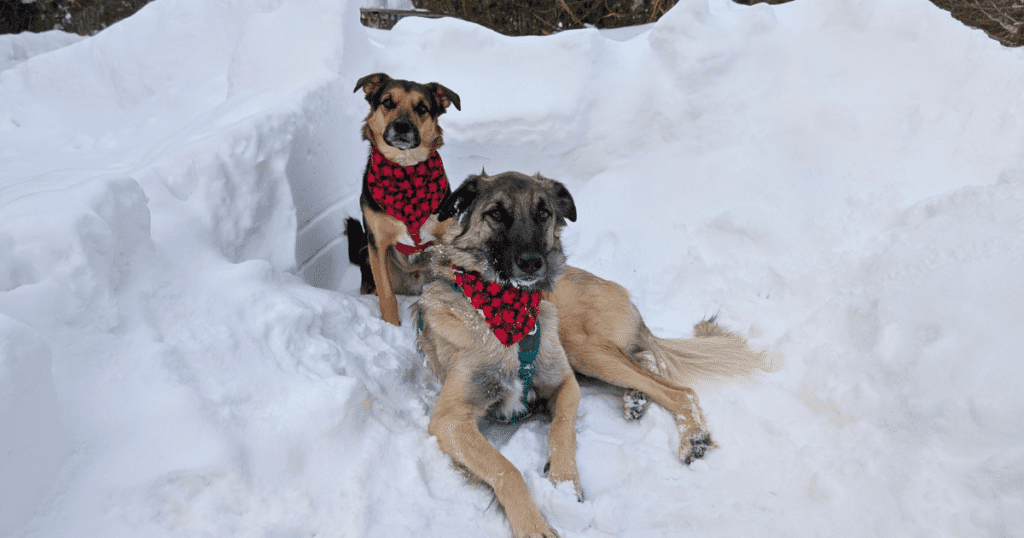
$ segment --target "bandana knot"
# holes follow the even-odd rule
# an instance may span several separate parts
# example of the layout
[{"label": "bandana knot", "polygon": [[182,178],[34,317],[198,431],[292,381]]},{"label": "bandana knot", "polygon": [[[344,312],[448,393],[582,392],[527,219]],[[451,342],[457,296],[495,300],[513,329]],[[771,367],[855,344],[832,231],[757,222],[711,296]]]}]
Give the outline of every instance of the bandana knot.
[{"label": "bandana knot", "polygon": [[442,161],[437,151],[432,152],[426,161],[404,167],[387,159],[376,147],[371,145],[370,167],[367,171],[367,186],[371,197],[386,213],[403,222],[415,245],[395,244],[396,249],[403,254],[410,255],[423,251],[433,242],[422,243],[419,235],[420,229],[430,215],[440,204],[449,191],[449,186]]},{"label": "bandana knot", "polygon": [[540,292],[525,292],[512,285],[502,285],[496,282],[486,282],[478,272],[469,271],[453,266],[456,287],[470,299],[471,303],[482,315],[491,328],[493,333],[504,346],[508,347],[532,333],[536,327],[537,317],[540,301]]}]

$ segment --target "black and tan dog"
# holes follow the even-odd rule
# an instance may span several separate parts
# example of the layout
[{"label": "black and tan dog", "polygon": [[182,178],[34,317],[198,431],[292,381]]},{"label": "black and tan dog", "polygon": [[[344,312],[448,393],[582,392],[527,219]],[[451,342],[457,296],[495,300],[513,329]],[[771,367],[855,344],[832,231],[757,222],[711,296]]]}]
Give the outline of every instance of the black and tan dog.
[{"label": "black and tan dog", "polygon": [[[362,268],[361,293],[377,293],[383,320],[400,326],[396,292],[418,294],[422,284],[423,264],[413,259],[443,233],[444,223],[438,229],[424,226],[425,221],[451,191],[438,150],[443,143],[442,131],[437,119],[451,104],[461,111],[459,95],[436,82],[426,84],[394,79],[382,72],[360,78],[353,91],[363,90],[370,109],[362,128],[362,138],[370,142],[371,149],[364,175],[360,203],[363,219],[363,227],[354,219],[347,220],[346,229],[350,245],[350,258]],[[396,270],[400,273],[396,285]]]},{"label": "black and tan dog", "polygon": [[[580,394],[572,370],[628,389],[627,417],[636,419],[642,410],[635,404],[647,394],[675,415],[681,435],[680,456],[687,464],[713,446],[695,391],[669,378],[695,380],[727,379],[752,373],[763,365],[763,354],[751,352],[743,338],[725,331],[709,319],[695,326],[695,339],[659,339],[650,332],[623,287],[576,268],[566,267],[559,230],[577,215],[572,197],[561,183],[511,172],[494,176],[471,176],[445,201],[431,220],[452,221],[430,257],[437,280],[427,285],[413,312],[421,319],[418,342],[443,386],[429,428],[443,450],[473,475],[492,487],[517,537],[557,537],[532,500],[521,474],[480,433],[477,423],[488,414],[500,420],[514,419],[529,413],[536,401],[547,400],[554,413],[549,438],[548,478],[554,483],[572,481],[580,498],[582,493],[575,461],[575,420]],[[529,349],[539,350],[531,360]],[[528,335],[537,326],[539,335]]]}]

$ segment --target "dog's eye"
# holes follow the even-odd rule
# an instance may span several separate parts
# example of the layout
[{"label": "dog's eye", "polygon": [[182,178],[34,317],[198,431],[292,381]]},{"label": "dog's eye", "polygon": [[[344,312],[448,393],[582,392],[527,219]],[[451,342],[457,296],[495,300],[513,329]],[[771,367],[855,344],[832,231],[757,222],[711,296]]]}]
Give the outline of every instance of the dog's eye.
[{"label": "dog's eye", "polygon": [[504,218],[504,211],[500,208],[495,208],[485,212],[484,216],[493,221],[500,223]]},{"label": "dog's eye", "polygon": [[396,105],[393,100],[389,97],[386,97],[381,103],[383,107],[389,110],[395,109]]},{"label": "dog's eye", "polygon": [[552,215],[548,209],[542,207],[537,210],[537,220],[542,223],[547,221]]},{"label": "dog's eye", "polygon": [[420,115],[424,115],[428,113],[429,111],[428,107],[425,104],[421,103],[414,108],[415,112]]}]

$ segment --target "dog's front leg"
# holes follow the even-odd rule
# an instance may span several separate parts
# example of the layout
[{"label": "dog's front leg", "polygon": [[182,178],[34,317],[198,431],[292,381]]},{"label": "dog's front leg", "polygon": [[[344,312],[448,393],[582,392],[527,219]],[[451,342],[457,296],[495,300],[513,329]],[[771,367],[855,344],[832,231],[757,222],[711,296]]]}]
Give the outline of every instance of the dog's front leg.
[{"label": "dog's front leg", "polygon": [[392,266],[388,257],[387,247],[381,248],[370,244],[369,249],[369,259],[380,307],[382,319],[397,326],[401,325],[398,309],[397,298],[394,291],[393,282]]},{"label": "dog's front leg", "polygon": [[580,389],[575,377],[570,370],[564,381],[556,390],[554,397],[554,411],[549,436],[549,457],[546,469],[550,481],[556,485],[565,481],[573,481],[578,500],[582,502],[583,494],[576,462],[576,421],[578,406],[580,399]]},{"label": "dog's front leg", "polygon": [[471,388],[466,375],[451,373],[445,381],[429,426],[429,432],[437,438],[439,445],[453,460],[492,488],[497,499],[504,509],[515,538],[557,538],[558,534],[546,521],[533,501],[526,484],[520,472],[485,439],[477,427],[477,422],[486,411],[486,407],[472,404]]}]

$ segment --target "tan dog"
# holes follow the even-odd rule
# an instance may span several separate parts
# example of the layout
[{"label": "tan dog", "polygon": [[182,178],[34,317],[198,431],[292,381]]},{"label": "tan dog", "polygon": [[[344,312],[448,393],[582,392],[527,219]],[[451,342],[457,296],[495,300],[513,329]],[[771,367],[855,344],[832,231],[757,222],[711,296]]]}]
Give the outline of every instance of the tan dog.
[{"label": "tan dog", "polygon": [[[766,367],[765,354],[751,351],[742,337],[726,331],[709,319],[695,325],[695,339],[662,339],[652,335],[623,287],[574,267],[565,267],[559,232],[567,219],[574,221],[577,214],[569,192],[558,182],[511,172],[494,176],[470,176],[441,206],[431,220],[452,221],[440,244],[431,251],[431,261],[438,279],[428,285],[413,311],[423,322],[418,342],[443,387],[429,428],[443,450],[468,471],[492,487],[507,516],[515,536],[556,536],[533,502],[520,473],[481,435],[476,424],[488,414],[500,419],[522,415],[536,398],[552,400],[555,409],[549,441],[549,479],[554,483],[571,480],[582,498],[575,462],[575,417],[580,389],[567,368],[626,389],[626,417],[633,420],[642,416],[648,395],[675,415],[681,435],[680,458],[688,464],[714,446],[696,393],[685,384],[715,382],[749,375]],[[537,319],[543,335],[535,378],[522,398],[524,382],[518,376],[517,343],[505,348],[490,321],[489,302],[466,292],[466,271],[478,273],[482,280],[542,292]],[[560,339],[550,338],[556,326]]]},{"label": "tan dog", "polygon": [[[443,385],[429,428],[443,450],[457,463],[492,488],[516,537],[557,537],[535,504],[520,472],[483,437],[477,425],[487,414],[502,420],[525,416],[536,402],[545,399],[554,411],[549,437],[548,476],[552,483],[572,481],[579,498],[583,498],[575,459],[575,426],[580,390],[559,340],[557,307],[539,297],[541,292],[551,290],[565,266],[558,232],[567,219],[575,221],[575,206],[567,190],[558,182],[511,172],[492,177],[471,176],[440,206],[436,218],[451,221],[442,241],[429,252],[437,279],[427,285],[413,312],[422,322],[417,342]],[[524,350],[537,349],[535,358],[523,357]],[[539,326],[539,335],[527,335],[531,328]]]},{"label": "tan dog", "polygon": [[[415,258],[443,233],[444,224],[438,229],[424,226],[426,220],[451,191],[437,150],[443,143],[442,131],[437,119],[451,104],[460,109],[460,96],[436,82],[425,84],[393,79],[381,72],[360,78],[353,91],[363,90],[370,109],[362,128],[362,138],[370,142],[371,150],[364,174],[360,203],[363,219],[362,229],[354,218],[346,222],[346,231],[350,244],[350,260],[362,267],[361,293],[377,292],[382,319],[396,325],[401,325],[395,291],[417,294],[422,283],[421,266]],[[395,286],[395,270],[410,272],[398,278],[399,288]]]}]

